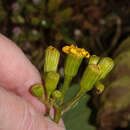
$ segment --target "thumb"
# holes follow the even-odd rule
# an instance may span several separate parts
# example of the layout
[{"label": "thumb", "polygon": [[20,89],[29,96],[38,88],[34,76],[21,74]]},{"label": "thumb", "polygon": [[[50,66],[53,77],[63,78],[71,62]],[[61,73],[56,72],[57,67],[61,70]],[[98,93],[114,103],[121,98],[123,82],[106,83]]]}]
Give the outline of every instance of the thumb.
[{"label": "thumb", "polygon": [[62,128],[57,125],[51,121],[44,117],[33,109],[33,107],[21,98],[10,92],[9,92],[2,88],[0,88],[0,130],[64,130],[64,128]]}]

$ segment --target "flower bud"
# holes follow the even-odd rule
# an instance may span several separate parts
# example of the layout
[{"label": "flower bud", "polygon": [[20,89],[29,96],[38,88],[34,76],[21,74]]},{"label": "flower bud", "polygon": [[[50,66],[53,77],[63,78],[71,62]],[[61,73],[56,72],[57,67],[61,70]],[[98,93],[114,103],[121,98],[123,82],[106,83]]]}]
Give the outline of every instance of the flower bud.
[{"label": "flower bud", "polygon": [[55,72],[57,71],[57,69],[58,65],[60,56],[60,54],[58,50],[52,46],[49,46],[45,51],[45,59],[44,68],[44,72],[52,72],[50,71]]},{"label": "flower bud", "polygon": [[90,64],[92,65],[88,65],[81,79],[80,83],[81,89],[80,90],[80,94],[82,94],[92,89],[94,84],[95,84],[97,80],[98,80],[101,73],[101,70],[99,66],[98,65],[94,65]]},{"label": "flower bud", "polygon": [[67,76],[74,77],[77,73],[80,65],[83,59],[83,57],[78,57],[71,54],[68,54],[65,62],[64,70],[64,74]]},{"label": "flower bud", "polygon": [[56,91],[53,91],[52,95],[53,99],[60,99],[62,97],[62,93],[58,90],[54,90]]},{"label": "flower bud", "polygon": [[44,93],[45,95],[44,91],[44,87],[40,84],[36,84],[32,86],[31,89],[31,93],[35,96],[42,101],[44,100]]},{"label": "flower bud", "polygon": [[101,59],[98,65],[101,67],[102,72],[100,78],[101,79],[105,78],[108,73],[112,70],[114,66],[114,62],[111,58],[107,57],[105,57]]},{"label": "flower bud", "polygon": [[89,63],[87,64],[92,64],[97,65],[100,59],[101,58],[95,55],[92,55],[89,60]]},{"label": "flower bud", "polygon": [[51,94],[56,88],[59,81],[60,75],[58,73],[54,72],[48,72],[45,77],[45,85],[47,93],[47,97],[49,98]]},{"label": "flower bud", "polygon": [[67,57],[65,62],[64,73],[66,76],[74,77],[77,73],[80,65],[84,57],[89,58],[90,54],[84,49],[83,48],[79,48],[76,46],[72,45],[70,46],[66,46],[62,48],[63,52],[66,53],[67,53]]}]

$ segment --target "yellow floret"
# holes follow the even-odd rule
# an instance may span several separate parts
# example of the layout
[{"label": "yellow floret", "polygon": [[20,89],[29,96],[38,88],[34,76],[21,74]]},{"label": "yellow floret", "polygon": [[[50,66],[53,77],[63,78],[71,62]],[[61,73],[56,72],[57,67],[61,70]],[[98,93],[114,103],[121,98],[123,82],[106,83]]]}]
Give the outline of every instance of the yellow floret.
[{"label": "yellow floret", "polygon": [[73,44],[69,46],[71,47],[69,48],[76,48],[76,45],[75,47]]},{"label": "yellow floret", "polygon": [[68,46],[66,46],[62,48],[62,50],[63,52],[68,54],[70,51],[70,47]]},{"label": "yellow floret", "polygon": [[85,57],[88,52],[84,49],[81,50],[83,55],[84,55]]},{"label": "yellow floret", "polygon": [[90,54],[88,52],[85,57],[88,58],[90,57]]},{"label": "yellow floret", "polygon": [[78,48],[76,45],[75,47],[72,43],[72,45],[63,47],[62,50],[63,52],[68,54],[72,54],[78,57],[84,57],[89,58],[90,56],[91,55],[87,52],[89,51],[87,51],[83,48]]},{"label": "yellow floret", "polygon": [[72,54],[76,54],[77,52],[75,48],[71,48],[70,51]]}]

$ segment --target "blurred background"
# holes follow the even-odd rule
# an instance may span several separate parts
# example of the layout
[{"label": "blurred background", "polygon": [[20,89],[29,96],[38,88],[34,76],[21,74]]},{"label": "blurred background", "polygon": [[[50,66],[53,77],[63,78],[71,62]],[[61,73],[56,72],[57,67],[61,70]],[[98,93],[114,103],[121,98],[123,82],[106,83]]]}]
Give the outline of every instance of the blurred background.
[{"label": "blurred background", "polygon": [[[73,109],[64,115],[64,119],[67,130],[112,130],[130,130],[130,71],[130,4],[130,0],[62,0],[0,0],[0,32],[5,35],[16,43],[23,50],[26,55],[31,61],[39,70],[42,74],[43,70],[44,56],[44,51],[49,45],[53,45],[61,51],[61,48],[65,45],[74,44],[84,48],[90,52],[90,54],[95,54],[99,56],[108,56],[112,57],[115,61],[115,67],[109,76],[103,82],[105,85],[105,91],[100,95],[96,94],[95,89],[87,95],[87,100],[82,99],[82,101]],[[85,61],[81,68],[77,76],[73,82],[74,86],[78,84],[74,84],[80,76],[87,61]],[[59,69],[62,72],[64,61],[64,56],[62,53],[60,62]],[[68,95],[73,95],[73,88]]]}]

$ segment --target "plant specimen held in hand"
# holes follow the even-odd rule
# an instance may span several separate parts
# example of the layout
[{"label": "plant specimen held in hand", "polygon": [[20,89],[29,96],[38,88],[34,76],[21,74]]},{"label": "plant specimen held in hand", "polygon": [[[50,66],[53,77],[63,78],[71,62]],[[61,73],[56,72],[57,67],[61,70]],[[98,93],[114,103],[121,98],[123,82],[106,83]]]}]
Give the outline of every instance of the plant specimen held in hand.
[{"label": "plant specimen held in hand", "polygon": [[[85,95],[85,93],[93,89],[94,85],[96,88],[98,93],[102,93],[104,89],[104,85],[100,82],[100,80],[105,78],[107,74],[111,71],[114,66],[114,63],[112,59],[108,57],[105,57],[101,58],[95,55],[90,56],[89,52],[82,48],[78,48],[77,46],[72,45],[70,46],[66,46],[62,48],[62,51],[67,54],[64,67],[64,81],[62,85],[63,86],[57,87],[59,82],[60,76],[60,75],[57,70],[60,57],[60,53],[57,49],[52,46],[49,46],[45,51],[44,73],[44,81],[45,83],[43,87],[41,84],[32,85],[31,89],[31,93],[35,96],[42,102],[46,105],[47,110],[44,116],[48,116],[57,123],[59,122],[59,120],[64,112],[68,111],[72,106],[74,104],[83,96]],[[66,95],[67,91],[69,91],[69,87],[72,80],[77,74],[77,73],[82,62],[83,58],[87,58],[89,61],[80,80],[80,89],[78,92],[73,98],[66,102],[64,102],[64,99]],[[50,110],[53,106],[55,109],[55,113],[54,120],[50,116]]]}]

